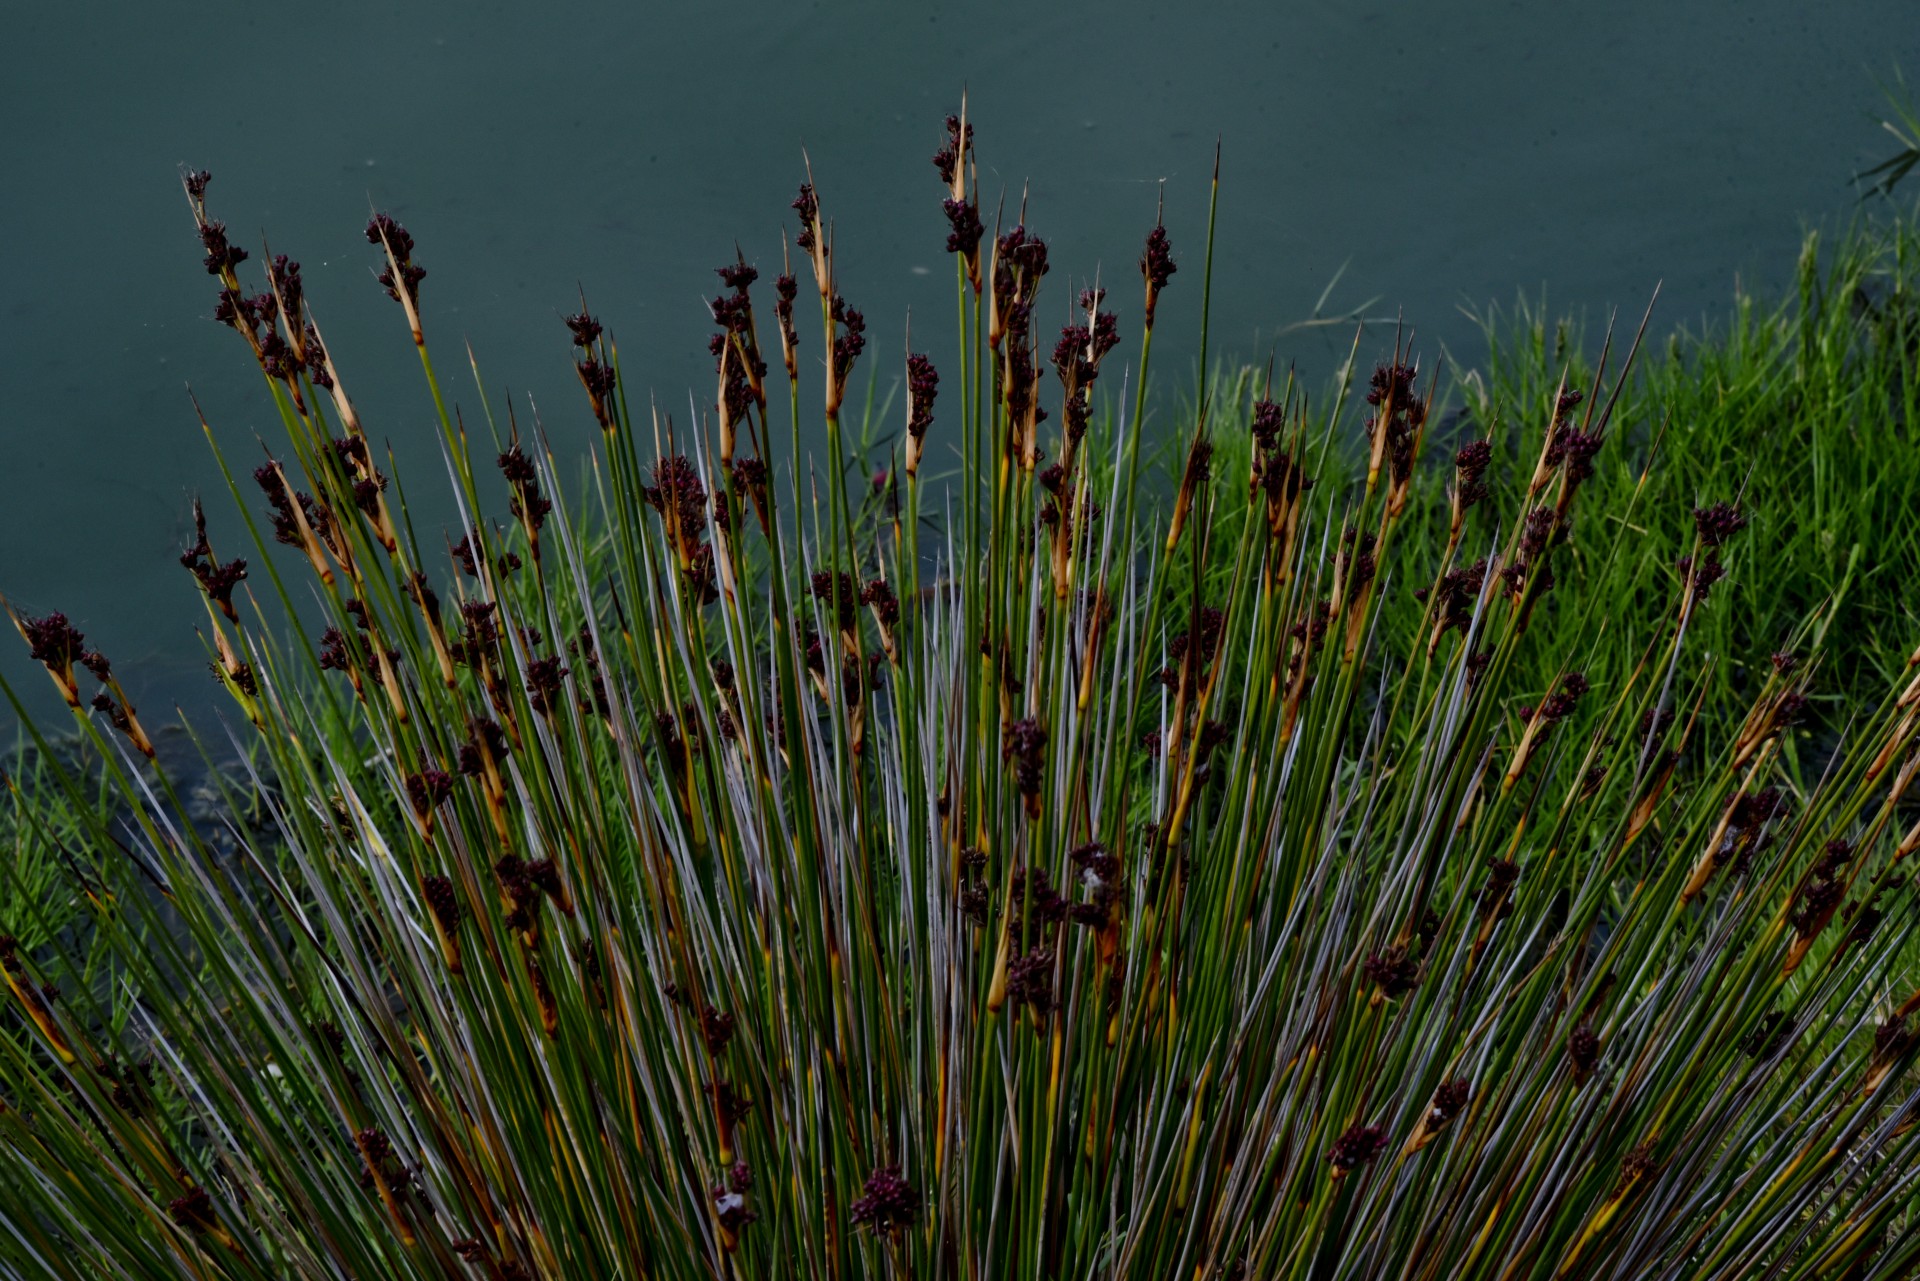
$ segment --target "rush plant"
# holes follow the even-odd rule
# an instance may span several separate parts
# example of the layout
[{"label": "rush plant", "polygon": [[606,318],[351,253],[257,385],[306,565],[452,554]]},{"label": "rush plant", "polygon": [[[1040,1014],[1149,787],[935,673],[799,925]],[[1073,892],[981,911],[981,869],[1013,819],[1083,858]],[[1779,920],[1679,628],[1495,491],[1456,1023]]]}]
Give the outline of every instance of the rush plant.
[{"label": "rush plant", "polygon": [[[839,290],[832,225],[809,174],[768,302],[746,260],[720,268],[709,413],[677,424],[630,401],[614,337],[585,310],[566,321],[598,443],[585,486],[478,390],[463,411],[428,356],[414,240],[383,215],[367,235],[434,398],[459,527],[425,537],[332,359],[293,262],[275,257],[254,289],[196,174],[185,185],[226,321],[255,357],[286,430],[272,457],[233,476],[250,548],[208,520],[183,560],[204,593],[215,672],[266,762],[255,781],[273,821],[223,862],[191,823],[108,665],[62,617],[15,619],[102,754],[135,821],[89,829],[117,893],[90,899],[118,967],[106,994],[5,939],[10,1015],[0,1039],[0,1258],[19,1275],[76,1278],[1302,1277],[1896,1277],[1914,1269],[1916,989],[1898,961],[1910,921],[1919,678],[1858,709],[1824,775],[1802,786],[1779,770],[1781,743],[1820,681],[1819,617],[1787,639],[1731,732],[1700,716],[1710,672],[1689,651],[1745,524],[1734,477],[1693,511],[1663,612],[1642,634],[1612,630],[1570,566],[1612,553],[1621,525],[1574,522],[1618,433],[1619,352],[1546,395],[1517,498],[1487,502],[1488,441],[1459,441],[1435,512],[1418,482],[1436,377],[1396,345],[1364,386],[1365,409],[1261,384],[1243,428],[1200,400],[1164,514],[1143,498],[1139,460],[1156,301],[1198,274],[1159,225],[1145,239],[1135,336],[1098,286],[1066,291],[1058,340],[1041,328],[1048,246],[1025,225],[984,226],[968,123],[950,118],[937,157],[962,337],[946,368],[906,355],[901,464],[878,486],[848,483],[847,388],[870,354],[865,317]],[[1531,683],[1546,610],[1589,620]],[[1212,464],[1222,430],[1245,431],[1246,481],[1225,485]],[[958,481],[936,487],[929,454],[952,448]],[[1364,472],[1342,471],[1341,433],[1365,443]],[[803,429],[826,443],[813,472],[797,456]],[[124,1033],[105,1016],[110,996],[134,1006]]]}]

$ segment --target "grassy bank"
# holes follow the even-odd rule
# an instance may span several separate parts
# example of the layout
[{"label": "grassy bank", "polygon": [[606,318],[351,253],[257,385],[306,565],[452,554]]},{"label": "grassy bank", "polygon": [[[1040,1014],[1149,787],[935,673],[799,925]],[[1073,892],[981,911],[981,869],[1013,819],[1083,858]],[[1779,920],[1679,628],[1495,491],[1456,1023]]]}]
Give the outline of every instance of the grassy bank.
[{"label": "grassy bank", "polygon": [[[1607,495],[1588,519],[1618,521],[1632,532],[1625,564],[1586,567],[1595,596],[1629,633],[1657,613],[1680,580],[1664,550],[1682,532],[1690,508],[1737,497],[1752,535],[1728,560],[1730,604],[1694,635],[1700,653],[1717,659],[1710,700],[1725,711],[1762,679],[1754,667],[1825,601],[1834,601],[1818,704],[1825,723],[1836,732],[1903,667],[1920,613],[1911,585],[1920,577],[1920,390],[1913,375],[1920,352],[1920,242],[1912,216],[1857,223],[1835,235],[1808,235],[1791,296],[1768,300],[1739,295],[1727,316],[1705,330],[1677,332],[1660,344],[1629,383],[1619,414],[1631,426],[1599,468]],[[1476,421],[1515,417],[1537,430],[1537,416],[1564,368],[1571,386],[1589,388],[1583,335],[1524,312],[1487,322],[1494,349],[1487,367],[1462,385],[1463,400]],[[1555,649],[1577,646],[1586,638],[1576,619],[1549,618]]]}]

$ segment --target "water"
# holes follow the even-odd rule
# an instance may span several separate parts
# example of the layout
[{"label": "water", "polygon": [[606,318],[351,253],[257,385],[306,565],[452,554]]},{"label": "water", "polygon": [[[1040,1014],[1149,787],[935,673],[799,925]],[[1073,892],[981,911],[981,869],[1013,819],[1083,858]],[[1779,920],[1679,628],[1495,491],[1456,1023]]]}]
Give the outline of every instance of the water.
[{"label": "water", "polygon": [[[1156,368],[1178,374],[1193,362],[1208,173],[1216,134],[1225,141],[1213,331],[1217,355],[1325,366],[1351,330],[1293,329],[1345,265],[1326,309],[1408,317],[1427,349],[1473,360],[1476,331],[1459,310],[1546,292],[1552,309],[1636,315],[1662,279],[1661,329],[1721,310],[1738,276],[1764,290],[1786,279],[1805,222],[1845,215],[1849,175],[1884,154],[1874,78],[1914,35],[1907,0],[1809,6],[1784,0],[1548,6],[1518,3],[1210,6],[1203,21],[1135,0],[1076,7],[975,5],[934,15],[898,4],[547,7],[483,4],[158,7],[122,3],[10,9],[0,107],[11,196],[0,210],[0,370],[9,500],[0,505],[0,589],[26,612],[65,609],[126,674],[145,715],[208,702],[197,594],[174,558],[188,536],[190,495],[207,494],[217,551],[232,556],[242,539],[184,390],[190,382],[224,444],[247,466],[280,430],[239,338],[218,326],[177,175],[181,163],[215,171],[211,202],[259,263],[261,236],[304,263],[309,295],[372,433],[391,441],[417,496],[441,485],[428,402],[395,308],[370,281],[374,253],[359,233],[373,204],[400,216],[420,244],[426,322],[444,377],[470,412],[476,403],[459,344],[470,340],[490,387],[536,405],[560,452],[584,452],[591,430],[557,319],[586,295],[620,339],[628,378],[684,417],[689,391],[712,395],[703,305],[736,241],[771,276],[805,146],[836,228],[844,291],[870,318],[868,367],[892,378],[909,307],[918,345],[948,353],[953,281],[930,163],[941,119],[969,86],[986,198],[1028,190],[1030,224],[1053,242],[1053,305],[1096,272],[1132,300],[1139,248],[1160,188],[1183,268],[1162,305]],[[58,705],[18,644],[0,640],[0,670],[43,713]],[[1137,301],[1123,311],[1129,357],[1137,348]]]}]

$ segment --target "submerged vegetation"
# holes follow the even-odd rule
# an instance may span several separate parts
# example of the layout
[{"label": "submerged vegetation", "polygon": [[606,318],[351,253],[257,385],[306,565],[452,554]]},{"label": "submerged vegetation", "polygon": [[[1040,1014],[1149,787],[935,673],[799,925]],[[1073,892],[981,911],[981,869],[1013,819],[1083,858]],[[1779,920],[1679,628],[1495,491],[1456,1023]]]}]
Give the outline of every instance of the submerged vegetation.
[{"label": "submerged vegetation", "polygon": [[[1905,615],[1842,635],[1840,602],[1804,590],[1846,545],[1913,524],[1781,527],[1799,483],[1693,450],[1675,478],[1649,460],[1709,410],[1628,372],[1640,340],[1607,343],[1592,368],[1545,347],[1443,433],[1434,372],[1397,343],[1362,385],[1320,402],[1261,376],[1200,399],[1164,515],[1143,496],[1141,427],[1157,299],[1211,276],[1158,225],[1145,236],[1137,313],[1100,288],[1066,289],[1058,338],[1040,326],[1048,245],[1027,226],[983,225],[969,125],[951,118],[936,158],[961,324],[954,355],[906,354],[900,464],[870,481],[841,424],[851,378],[872,362],[865,316],[838,290],[831,222],[809,174],[769,297],[744,258],[719,269],[710,418],[675,424],[630,401],[614,337],[586,309],[566,321],[598,445],[584,489],[478,387],[463,407],[429,357],[415,241],[385,215],[366,230],[434,398],[460,526],[418,531],[287,258],[243,285],[247,257],[208,210],[206,173],[185,183],[220,311],[257,360],[286,431],[271,458],[228,468],[245,526],[206,518],[183,559],[205,597],[213,667],[259,754],[221,853],[195,823],[107,662],[59,615],[14,620],[98,749],[124,823],[60,775],[99,883],[86,900],[114,976],[93,984],[23,934],[0,940],[10,1014],[0,1030],[0,1261],[45,1277],[1897,1277],[1915,1268],[1917,980],[1907,968],[1920,693]],[[1794,736],[1827,690],[1847,692],[1818,770],[1799,767]],[[1837,503],[1864,464],[1834,448],[1814,473]],[[931,450],[960,456],[955,485],[932,482]],[[809,473],[798,441],[819,426],[826,450]],[[1808,577],[1762,587],[1777,555]]]}]

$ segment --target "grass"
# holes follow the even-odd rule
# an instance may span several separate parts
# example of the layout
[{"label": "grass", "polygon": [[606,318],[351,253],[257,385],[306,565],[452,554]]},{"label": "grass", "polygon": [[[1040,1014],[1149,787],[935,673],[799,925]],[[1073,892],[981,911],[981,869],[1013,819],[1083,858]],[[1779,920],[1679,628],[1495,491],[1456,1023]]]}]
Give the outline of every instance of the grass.
[{"label": "grass", "polygon": [[[1742,294],[1720,328],[1674,335],[1630,385],[1619,413],[1632,427],[1602,466],[1610,485],[1587,519],[1616,523],[1629,534],[1613,566],[1588,565],[1586,582],[1617,623],[1640,629],[1659,613],[1680,575],[1668,550],[1683,536],[1690,509],[1736,496],[1751,525],[1749,535],[1728,561],[1733,605],[1704,621],[1695,646],[1720,660],[1709,702],[1724,712],[1737,712],[1765,676],[1764,660],[1802,619],[1830,603],[1827,668],[1817,706],[1834,732],[1901,671],[1920,620],[1907,587],[1920,573],[1920,522],[1910,496],[1920,490],[1920,453],[1913,446],[1920,396],[1911,372],[1920,343],[1920,242],[1910,215],[1846,227],[1829,245],[1817,233],[1807,235],[1791,296],[1768,305]],[[1473,422],[1530,421],[1564,368],[1573,387],[1591,388],[1578,334],[1523,309],[1508,322],[1490,316],[1486,328],[1495,345],[1486,376],[1471,378],[1461,390]],[[1580,647],[1582,619],[1563,614],[1549,619],[1554,649]]]},{"label": "grass", "polygon": [[[809,180],[770,300],[744,262],[722,268],[711,417],[679,424],[628,402],[619,347],[585,311],[567,322],[598,445],[584,488],[482,390],[455,395],[429,353],[412,237],[382,216],[368,236],[434,400],[460,527],[423,532],[347,394],[289,262],[253,292],[195,174],[188,195],[227,318],[260,366],[285,433],[251,479],[225,456],[241,517],[210,521],[191,559],[221,680],[262,760],[230,798],[263,794],[269,830],[232,829],[237,869],[196,828],[106,662],[59,618],[16,619],[134,819],[119,829],[58,776],[115,893],[89,900],[132,1015],[125,1031],[55,952],[8,944],[9,1017],[0,1036],[0,1262],[44,1277],[813,1277],[1904,1276],[1915,1267],[1915,988],[1904,968],[1920,688],[1905,662],[1851,716],[1820,773],[1792,769],[1791,730],[1834,662],[1836,608],[1821,602],[1766,639],[1743,683],[1716,684],[1745,623],[1729,618],[1773,551],[1740,473],[1700,466],[1698,495],[1641,483],[1627,334],[1597,367],[1491,395],[1504,427],[1439,447],[1433,373],[1396,348],[1354,393],[1314,404],[1284,385],[1202,398],[1166,513],[1142,498],[1139,465],[1155,300],[1165,288],[1205,288],[1211,264],[1147,236],[1136,334],[1089,293],[1057,346],[1034,329],[1047,250],[1025,227],[981,227],[969,130],[953,120],[940,158],[962,340],[952,357],[904,364],[903,467],[882,486],[861,485],[846,389],[873,364],[861,314],[837,291],[831,222]],[[962,456],[956,483],[936,488],[919,463],[936,444]],[[1338,442],[1359,438],[1370,466],[1349,477]],[[801,467],[797,441],[818,428],[825,456]]]},{"label": "grass", "polygon": [[[0,810],[0,898],[7,926],[22,947],[35,952],[56,941],[81,915],[82,886],[91,878],[91,870],[74,860],[74,850],[85,847],[88,824],[81,812],[60,795],[54,769],[39,752],[18,749],[0,772],[7,798]],[[89,811],[105,809],[111,799],[101,788],[85,799]],[[69,770],[82,763],[69,762]]]}]

